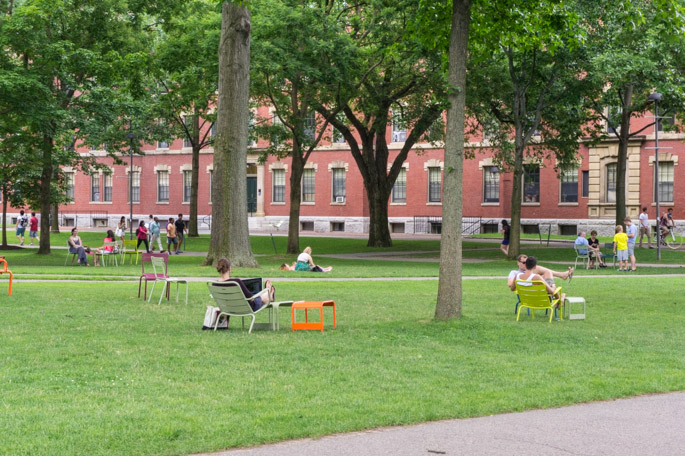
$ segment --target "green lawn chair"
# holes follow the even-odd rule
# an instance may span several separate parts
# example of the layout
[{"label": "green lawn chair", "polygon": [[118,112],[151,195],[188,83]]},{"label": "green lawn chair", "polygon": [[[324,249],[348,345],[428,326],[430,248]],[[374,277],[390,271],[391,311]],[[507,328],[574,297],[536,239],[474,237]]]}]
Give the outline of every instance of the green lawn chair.
[{"label": "green lawn chair", "polygon": [[[561,287],[557,287],[553,296],[549,295],[544,281],[536,280],[531,281],[525,280],[516,280],[516,291],[520,300],[516,320],[519,321],[521,310],[525,307],[532,310],[531,315],[534,320],[535,310],[543,310],[550,311],[549,321],[551,322],[554,315],[555,307],[560,303],[560,298],[556,297],[561,295]],[[564,318],[561,310],[559,314],[560,319]]]},{"label": "green lawn chair", "polygon": [[250,317],[251,321],[248,333],[251,333],[255,322],[255,315],[268,308],[269,322],[269,326],[274,330],[274,325],[271,320],[271,307],[268,305],[264,305],[254,312],[249,302],[254,298],[246,298],[239,284],[235,282],[206,282],[209,289],[210,295],[215,301],[221,312],[217,317],[214,330],[216,330],[221,316],[224,315],[242,318],[244,330],[244,317]]}]

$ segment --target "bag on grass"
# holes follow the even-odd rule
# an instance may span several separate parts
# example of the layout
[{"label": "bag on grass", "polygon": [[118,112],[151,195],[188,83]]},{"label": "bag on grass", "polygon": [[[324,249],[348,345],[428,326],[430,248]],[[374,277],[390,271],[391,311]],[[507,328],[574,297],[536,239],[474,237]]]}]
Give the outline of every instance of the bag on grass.
[{"label": "bag on grass", "polygon": [[[207,310],[205,316],[203,325],[202,330],[213,330],[217,320],[221,312],[220,308],[211,306],[207,306]],[[220,319],[217,329],[224,330],[228,329],[229,316],[223,315]]]}]

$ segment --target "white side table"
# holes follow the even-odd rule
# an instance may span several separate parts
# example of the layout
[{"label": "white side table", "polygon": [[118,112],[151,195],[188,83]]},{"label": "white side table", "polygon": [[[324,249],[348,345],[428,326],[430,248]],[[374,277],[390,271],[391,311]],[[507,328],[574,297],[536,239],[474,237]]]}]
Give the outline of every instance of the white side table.
[{"label": "white side table", "polygon": [[[586,318],[586,300],[582,297],[566,297],[564,305],[564,315],[566,319],[573,320],[578,320]],[[579,313],[578,311],[581,304],[582,304],[582,313]],[[577,313],[572,313],[575,311]]]}]

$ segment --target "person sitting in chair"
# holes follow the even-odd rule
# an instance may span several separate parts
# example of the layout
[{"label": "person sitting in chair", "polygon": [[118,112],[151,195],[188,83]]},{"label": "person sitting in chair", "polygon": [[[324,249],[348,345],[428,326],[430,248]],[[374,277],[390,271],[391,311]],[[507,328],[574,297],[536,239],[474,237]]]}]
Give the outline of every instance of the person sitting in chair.
[{"label": "person sitting in chair", "polygon": [[546,280],[540,275],[536,273],[537,265],[537,258],[530,256],[525,260],[525,271],[517,274],[515,281],[517,282],[521,280],[530,281],[537,280],[543,282],[550,297],[560,298],[560,300],[556,307],[558,308],[560,304],[564,302],[565,298],[565,294],[557,295],[555,293],[556,289]]},{"label": "person sitting in chair", "polygon": [[[574,271],[571,266],[567,271],[561,272],[555,271],[537,264],[535,272],[550,286],[555,287],[554,277],[556,277],[571,281]],[[519,254],[516,259],[517,265],[519,269],[511,271],[508,277],[508,286],[512,292],[517,288],[515,282],[517,274],[525,272],[525,264],[528,257],[526,254]]]},{"label": "person sitting in chair", "polygon": [[255,298],[249,300],[250,305],[254,312],[261,308],[261,307],[274,301],[275,297],[275,289],[269,280],[265,281],[265,288],[256,295],[251,292],[240,278],[230,278],[231,266],[231,262],[225,258],[221,258],[217,264],[217,270],[221,276],[217,282],[234,282],[238,284],[246,298]]}]

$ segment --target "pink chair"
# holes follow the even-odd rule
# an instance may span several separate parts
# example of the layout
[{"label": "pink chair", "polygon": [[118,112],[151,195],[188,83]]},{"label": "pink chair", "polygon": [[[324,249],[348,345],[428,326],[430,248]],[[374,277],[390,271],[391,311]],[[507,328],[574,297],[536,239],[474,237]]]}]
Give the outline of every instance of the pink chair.
[{"label": "pink chair", "polygon": [[[143,280],[145,280],[144,299],[147,300],[147,287],[148,281],[154,282],[158,279],[163,279],[168,278],[168,267],[169,255],[166,253],[162,254],[150,253],[141,253],[142,271],[139,281],[139,287],[138,298],[140,294]],[[164,261],[164,272],[155,274],[154,270],[152,267],[152,257],[161,257]],[[168,299],[169,289],[167,289],[167,297]],[[147,271],[146,268],[146,263],[147,265]]]}]

